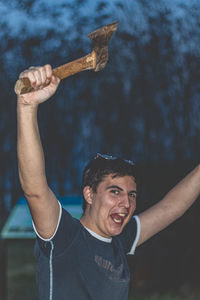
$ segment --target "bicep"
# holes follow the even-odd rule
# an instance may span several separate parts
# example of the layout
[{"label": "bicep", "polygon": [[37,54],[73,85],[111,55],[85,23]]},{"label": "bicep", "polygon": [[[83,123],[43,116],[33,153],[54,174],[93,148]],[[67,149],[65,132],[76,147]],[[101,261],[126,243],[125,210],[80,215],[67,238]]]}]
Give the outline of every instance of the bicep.
[{"label": "bicep", "polygon": [[60,207],[57,199],[55,195],[51,190],[52,189],[48,188],[38,195],[30,195],[32,196],[25,195],[27,199],[30,210],[34,224],[35,228],[40,236],[45,239],[51,238],[56,229],[58,222],[60,211]]}]

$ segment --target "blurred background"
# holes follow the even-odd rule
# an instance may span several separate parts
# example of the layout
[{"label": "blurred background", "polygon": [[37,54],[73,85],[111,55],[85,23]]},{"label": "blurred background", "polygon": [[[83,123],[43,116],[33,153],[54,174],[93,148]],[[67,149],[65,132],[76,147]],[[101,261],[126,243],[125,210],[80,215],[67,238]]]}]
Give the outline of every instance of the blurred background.
[{"label": "blurred background", "polygon": [[[48,63],[55,67],[87,54],[92,50],[92,44],[87,35],[97,28],[118,20],[118,29],[109,43],[109,61],[105,69],[97,73],[89,71],[75,75],[62,82],[55,96],[40,107],[38,116],[46,160],[47,175],[49,184],[55,193],[61,197],[81,193],[81,175],[85,164],[99,152],[134,160],[140,168],[143,187],[141,196],[138,200],[137,214],[157,201],[199,162],[200,144],[200,102],[199,98],[200,88],[200,2],[196,0],[131,0],[84,0],[59,1],[53,0],[31,0],[21,1],[0,1],[0,87],[1,91],[0,102],[0,227],[1,229],[16,202],[23,194],[18,181],[16,151],[16,98],[13,88],[20,72],[29,67],[43,65]],[[128,259],[133,275],[130,292],[130,298],[137,295],[149,300],[151,295],[156,299],[161,299],[162,294],[169,295],[167,299],[174,299],[173,294],[181,299],[200,299],[199,285],[200,281],[200,243],[199,239],[200,213],[199,199],[181,220],[177,221],[167,229],[137,249],[136,255]],[[26,267],[23,279],[15,274],[25,260],[25,252],[28,256],[27,263],[32,260],[32,246],[17,242],[8,251],[8,264],[14,273],[8,273],[9,279],[10,296],[9,300],[17,299],[16,289],[20,287],[20,299],[29,294],[29,299],[37,299],[27,282],[26,271],[35,274],[33,265]],[[34,275],[30,275],[31,280],[35,290]]]}]

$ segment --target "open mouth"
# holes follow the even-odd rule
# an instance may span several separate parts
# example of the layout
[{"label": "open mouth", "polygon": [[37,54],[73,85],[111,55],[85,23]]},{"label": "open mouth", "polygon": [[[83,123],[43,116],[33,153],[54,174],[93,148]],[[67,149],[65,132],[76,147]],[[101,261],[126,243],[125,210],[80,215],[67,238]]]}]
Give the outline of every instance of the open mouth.
[{"label": "open mouth", "polygon": [[111,217],[114,223],[120,225],[122,225],[124,221],[124,220],[127,215],[126,213],[115,213],[111,214]]}]

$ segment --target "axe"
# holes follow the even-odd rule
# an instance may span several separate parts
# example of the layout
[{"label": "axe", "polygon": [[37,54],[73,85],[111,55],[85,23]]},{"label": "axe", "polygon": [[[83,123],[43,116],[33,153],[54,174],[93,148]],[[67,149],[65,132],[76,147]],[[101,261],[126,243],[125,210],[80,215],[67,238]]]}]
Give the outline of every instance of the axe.
[{"label": "axe", "polygon": [[[108,60],[108,43],[111,37],[117,28],[118,23],[117,21],[102,27],[90,33],[88,36],[93,42],[94,48],[91,53],[83,57],[70,62],[53,69],[53,75],[57,76],[60,80],[68,77],[79,72],[86,70],[91,70],[98,71],[105,67]],[[16,81],[14,90],[17,95],[28,93],[34,91],[28,78],[22,78]]]}]

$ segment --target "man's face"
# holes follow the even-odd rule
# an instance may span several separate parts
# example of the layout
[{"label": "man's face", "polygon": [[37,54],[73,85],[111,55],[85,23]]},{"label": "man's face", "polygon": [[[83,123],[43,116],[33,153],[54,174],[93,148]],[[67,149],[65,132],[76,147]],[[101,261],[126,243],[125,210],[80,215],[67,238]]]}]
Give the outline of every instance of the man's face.
[{"label": "man's face", "polygon": [[88,213],[85,219],[85,226],[100,235],[108,238],[120,234],[127,223],[130,219],[136,207],[136,184],[132,176],[115,177],[111,174],[106,176],[103,180],[98,186],[96,192],[91,192],[91,203],[89,207]]}]

